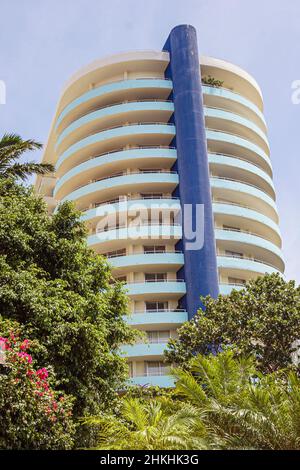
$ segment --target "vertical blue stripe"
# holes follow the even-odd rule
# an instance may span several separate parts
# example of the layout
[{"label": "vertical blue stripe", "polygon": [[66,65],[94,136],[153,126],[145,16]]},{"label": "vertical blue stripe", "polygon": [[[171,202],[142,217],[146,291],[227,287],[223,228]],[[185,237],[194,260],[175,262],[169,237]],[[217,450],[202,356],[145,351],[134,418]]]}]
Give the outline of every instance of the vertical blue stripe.
[{"label": "vertical blue stripe", "polygon": [[187,293],[183,303],[188,312],[190,318],[194,316],[199,307],[201,307],[200,296],[210,295],[215,298],[219,292],[213,217],[205,129],[201,82],[196,30],[191,25],[182,25],[175,27],[171,32],[163,49],[170,53],[170,62],[165,74],[166,78],[172,78],[173,84],[174,118],[176,127],[177,167],[179,175],[179,185],[178,190],[183,210],[186,203],[193,206],[193,227],[195,227],[195,209],[197,204],[204,204],[204,245],[201,249],[193,250],[187,250],[187,237],[183,234],[182,246],[184,253],[184,276],[187,288]]}]

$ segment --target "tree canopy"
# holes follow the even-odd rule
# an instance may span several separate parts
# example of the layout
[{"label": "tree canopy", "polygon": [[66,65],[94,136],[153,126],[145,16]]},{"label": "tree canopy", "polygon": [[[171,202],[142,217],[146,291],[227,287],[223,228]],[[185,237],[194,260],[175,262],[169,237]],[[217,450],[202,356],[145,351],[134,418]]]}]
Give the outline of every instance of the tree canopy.
[{"label": "tree canopy", "polygon": [[178,331],[178,339],[171,339],[166,356],[169,361],[176,364],[187,365],[190,358],[197,354],[207,354],[220,351],[225,347],[234,345],[238,353],[247,356],[251,354],[255,355],[260,370],[267,372],[272,372],[290,365],[294,342],[300,338],[300,290],[293,281],[286,282],[278,273],[260,277],[247,283],[246,287],[240,291],[234,290],[227,296],[219,296],[216,300],[209,297],[202,299],[206,310],[200,309],[192,320],[182,325]]},{"label": "tree canopy", "polygon": [[45,203],[33,193],[32,189],[17,185],[11,178],[0,182],[0,314],[2,318],[16,321],[22,326],[27,338],[37,342],[35,357],[37,366],[53,366],[60,388],[76,398],[74,406],[75,417],[97,412],[102,407],[112,406],[118,389],[122,388],[127,375],[126,360],[120,357],[118,349],[120,344],[132,341],[134,334],[122,318],[127,314],[127,297],[119,283],[111,283],[111,270],[105,259],[87,248],[85,227],[80,220],[80,213],[69,203],[62,204],[52,218],[48,216]]}]

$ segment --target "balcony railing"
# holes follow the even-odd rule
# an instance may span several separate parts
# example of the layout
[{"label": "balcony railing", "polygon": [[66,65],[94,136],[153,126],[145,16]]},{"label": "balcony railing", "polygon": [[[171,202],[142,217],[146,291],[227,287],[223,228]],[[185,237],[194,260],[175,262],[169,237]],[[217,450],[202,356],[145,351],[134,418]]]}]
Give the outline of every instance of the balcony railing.
[{"label": "balcony railing", "polygon": [[261,235],[254,232],[243,230],[241,228],[241,230],[233,228],[224,228],[215,226],[215,230],[218,230],[228,232],[232,232],[244,234],[253,236],[258,237],[264,240],[269,241],[272,243],[274,243],[272,239],[266,237]]},{"label": "balcony railing", "polygon": [[175,200],[180,201],[180,198],[171,196],[148,196],[142,195],[144,196],[127,197],[129,196],[121,196],[120,198],[116,198],[92,204],[86,208],[82,209],[82,212],[95,208],[110,204],[121,203],[127,202],[128,201],[149,200]]},{"label": "balcony railing", "polygon": [[186,311],[185,309],[177,309],[179,308],[173,309],[169,309],[170,308],[166,309],[160,309],[142,310],[132,312],[133,316],[135,314],[140,314],[165,313],[183,312],[187,312]]},{"label": "balcony railing", "polygon": [[182,283],[186,281],[183,279],[154,279],[152,280],[133,281],[130,281],[126,282],[126,284],[131,285],[141,284],[154,283]]},{"label": "balcony railing", "polygon": [[209,150],[208,151],[208,155],[214,155],[228,157],[236,159],[250,164],[258,168],[263,171],[265,171],[265,169],[261,166],[259,164],[255,163],[248,159],[239,157],[235,155],[231,154],[224,153],[220,152],[213,152]]},{"label": "balcony railing", "polygon": [[271,198],[270,194],[260,187],[252,184],[245,181],[229,178],[226,177],[216,176],[211,175],[210,178],[212,179],[229,181],[239,183],[244,184],[248,186],[252,187],[261,191]]},{"label": "balcony railing", "polygon": [[280,269],[272,264],[265,261],[254,258],[247,257],[235,255],[229,255],[225,254],[217,253],[217,257],[221,257],[237,259],[241,259],[246,261],[250,261],[265,265],[266,265],[278,271],[280,271]]},{"label": "balcony railing", "polygon": [[181,227],[181,223],[158,223],[148,222],[145,222],[136,224],[129,225],[117,225],[110,227],[111,226],[100,228],[102,229],[97,229],[94,233],[94,234],[115,230],[126,228],[128,229],[137,228],[145,226],[157,226],[178,227],[176,226]]},{"label": "balcony railing", "polygon": [[[246,137],[240,134],[221,130],[222,129],[216,129],[208,127],[206,127],[206,131],[211,131],[228,135],[235,137],[237,137],[247,141],[250,143],[252,142]],[[263,148],[261,148],[261,146],[257,144],[254,144],[261,149],[261,151],[267,155]]]},{"label": "balcony railing", "polygon": [[128,176],[140,174],[178,174],[178,172],[177,171],[169,170],[154,170],[148,169],[146,170],[142,170],[128,173],[124,172],[120,172],[92,180],[90,180],[86,183],[85,183],[75,187],[73,191],[77,190],[90,184],[102,181],[111,179],[122,176]]}]

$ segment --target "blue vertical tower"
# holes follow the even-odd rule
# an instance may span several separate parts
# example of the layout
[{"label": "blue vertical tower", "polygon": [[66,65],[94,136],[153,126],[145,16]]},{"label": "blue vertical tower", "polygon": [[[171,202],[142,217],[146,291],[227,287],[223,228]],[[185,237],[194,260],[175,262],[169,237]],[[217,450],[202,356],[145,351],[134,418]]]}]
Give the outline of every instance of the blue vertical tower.
[{"label": "blue vertical tower", "polygon": [[219,291],[213,216],[206,141],[199,59],[198,55],[197,36],[195,28],[189,25],[181,25],[174,28],[171,32],[163,49],[170,53],[170,62],[165,74],[167,78],[172,79],[173,85],[174,117],[176,128],[177,168],[179,176],[179,193],[182,209],[188,204],[193,207],[193,228],[196,228],[195,217],[196,204],[204,204],[204,243],[202,248],[194,250],[186,249],[190,241],[186,237],[184,227],[183,232],[182,247],[184,254],[184,276],[187,288],[185,303],[190,318],[194,316],[197,310],[201,307],[200,296],[210,295],[216,298]]}]

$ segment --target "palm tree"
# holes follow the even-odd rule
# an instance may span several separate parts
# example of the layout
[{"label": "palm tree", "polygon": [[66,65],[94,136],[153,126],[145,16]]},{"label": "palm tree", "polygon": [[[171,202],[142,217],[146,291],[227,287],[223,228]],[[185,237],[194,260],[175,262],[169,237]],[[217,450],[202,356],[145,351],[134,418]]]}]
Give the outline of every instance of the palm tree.
[{"label": "palm tree", "polygon": [[255,370],[253,358],[235,359],[232,351],[227,351],[215,356],[198,356],[192,360],[192,370],[188,372],[175,368],[174,373],[177,378],[176,392],[193,406],[206,426],[207,433],[214,447],[232,449],[268,449],[272,450],[287,449],[300,449],[300,380],[293,371],[287,374],[271,374],[264,376]]},{"label": "palm tree", "polygon": [[17,161],[25,152],[37,149],[41,149],[42,145],[39,143],[32,140],[23,140],[19,135],[13,134],[4,134],[0,141],[0,179],[15,178],[19,178],[24,181],[29,176],[33,174],[40,174],[42,175],[54,171],[54,167],[50,164],[46,163],[41,163],[29,162],[21,163]]},{"label": "palm tree", "polygon": [[205,436],[205,430],[201,421],[194,412],[193,407],[186,405],[181,406],[178,410],[170,414],[168,406],[164,401],[152,400],[148,402],[142,401],[136,398],[123,398],[121,407],[120,415],[92,417],[85,420],[84,424],[96,426],[99,432],[99,436],[97,449],[102,450],[176,450],[199,449],[206,449],[208,445]]}]

